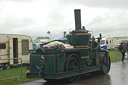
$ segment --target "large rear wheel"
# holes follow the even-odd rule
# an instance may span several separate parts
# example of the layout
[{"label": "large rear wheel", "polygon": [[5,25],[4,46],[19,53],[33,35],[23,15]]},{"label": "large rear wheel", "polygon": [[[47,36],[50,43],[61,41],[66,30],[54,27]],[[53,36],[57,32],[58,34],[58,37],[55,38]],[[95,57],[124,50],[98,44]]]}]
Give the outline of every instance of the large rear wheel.
[{"label": "large rear wheel", "polygon": [[[80,60],[78,55],[75,54],[71,54],[67,56],[67,58],[65,62],[66,62],[65,65],[65,71],[77,71],[80,67]],[[68,82],[72,82],[70,83],[74,82],[77,82],[79,79],[81,75],[74,75],[76,76],[72,76],[67,78]]]}]

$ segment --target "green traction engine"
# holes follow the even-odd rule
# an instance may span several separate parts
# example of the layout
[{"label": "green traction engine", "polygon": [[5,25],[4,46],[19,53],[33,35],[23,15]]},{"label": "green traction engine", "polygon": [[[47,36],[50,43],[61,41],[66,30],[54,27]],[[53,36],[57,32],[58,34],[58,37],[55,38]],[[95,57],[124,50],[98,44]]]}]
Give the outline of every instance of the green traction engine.
[{"label": "green traction engine", "polygon": [[67,39],[69,44],[75,47],[71,48],[67,48],[69,49],[64,48],[54,49],[49,49],[43,48],[37,49],[37,50],[32,52],[30,56],[30,70],[27,74],[27,77],[32,78],[42,78],[46,80],[56,80],[65,79],[69,81],[70,82],[74,82],[78,81],[81,75],[81,74],[90,73],[106,74],[108,73],[110,69],[111,63],[109,55],[109,52],[106,50],[101,49],[100,45],[101,33],[98,38],[94,38],[93,35],[92,37],[90,31],[86,30],[85,27],[82,27],[81,29],[81,18],[80,9],[76,9],[74,10],[75,18],[75,30],[74,30],[69,34],[67,34]]}]

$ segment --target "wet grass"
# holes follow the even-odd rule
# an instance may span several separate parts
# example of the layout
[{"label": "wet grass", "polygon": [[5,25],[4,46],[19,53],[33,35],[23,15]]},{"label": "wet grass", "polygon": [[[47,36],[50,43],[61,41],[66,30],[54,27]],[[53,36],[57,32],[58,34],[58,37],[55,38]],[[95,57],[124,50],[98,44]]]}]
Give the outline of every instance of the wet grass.
[{"label": "wet grass", "polygon": [[122,56],[120,52],[116,50],[117,51],[113,50],[110,50],[109,53],[111,60],[111,62],[121,61]]},{"label": "wet grass", "polygon": [[[40,78],[27,78],[26,75],[27,70],[28,71],[24,66],[22,69],[22,78],[18,78],[20,79],[20,83],[18,80],[12,79],[1,81],[0,80],[0,85],[17,85],[21,83],[27,82],[39,79]],[[119,51],[111,50],[110,49],[109,53],[111,60],[111,62],[120,61],[121,59],[121,53]],[[15,75],[13,76],[17,76],[20,75],[19,69],[20,70],[19,68],[12,68],[14,69],[4,70],[0,71],[0,78],[1,80],[3,76],[1,76],[5,73],[6,73],[6,77],[9,77],[10,74],[8,73],[14,73]],[[12,75],[11,74],[11,76],[12,76]]]},{"label": "wet grass", "polygon": [[[17,85],[21,83],[27,82],[39,79],[40,78],[27,78],[26,75],[27,70],[28,71],[24,66],[22,69],[22,78],[19,78],[20,81],[19,81],[16,79],[12,79],[0,81],[0,85]],[[20,70],[19,72],[20,68],[12,68],[14,69],[5,70],[1,70],[0,73],[0,79],[8,77],[7,78],[13,77],[20,76]],[[2,76],[4,73],[4,77]],[[8,73],[13,73],[11,74]],[[5,75],[5,73],[6,73],[6,74]]]}]

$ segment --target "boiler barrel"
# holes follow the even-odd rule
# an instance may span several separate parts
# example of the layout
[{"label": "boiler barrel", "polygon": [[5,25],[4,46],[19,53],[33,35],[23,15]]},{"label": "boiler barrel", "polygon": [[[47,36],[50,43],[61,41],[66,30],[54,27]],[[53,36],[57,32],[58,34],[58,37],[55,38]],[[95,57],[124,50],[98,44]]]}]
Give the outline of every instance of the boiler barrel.
[{"label": "boiler barrel", "polygon": [[88,47],[89,46],[91,34],[89,33],[76,33],[74,34],[67,34],[67,37],[68,43],[76,47]]}]

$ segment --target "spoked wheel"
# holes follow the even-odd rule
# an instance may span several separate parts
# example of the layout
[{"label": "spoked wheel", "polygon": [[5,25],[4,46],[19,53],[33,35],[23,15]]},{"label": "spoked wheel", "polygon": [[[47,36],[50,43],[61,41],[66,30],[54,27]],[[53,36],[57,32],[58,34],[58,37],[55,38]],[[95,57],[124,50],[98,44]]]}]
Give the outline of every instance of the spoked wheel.
[{"label": "spoked wheel", "polygon": [[101,69],[100,73],[103,74],[108,74],[108,73],[110,70],[111,65],[110,56],[103,54],[105,55],[100,55],[100,61]]},{"label": "spoked wheel", "polygon": [[[64,64],[67,64],[65,66],[65,70],[68,71],[75,71],[79,69],[80,65],[80,61],[79,57],[75,54],[71,54],[67,57],[66,62],[68,62]],[[67,78],[68,82],[77,82],[79,80],[80,76],[81,75],[75,75],[77,76],[72,76]]]},{"label": "spoked wheel", "polygon": [[77,82],[81,76],[82,75],[76,75],[78,76],[73,76],[68,78],[68,81],[72,83],[75,82]]}]

